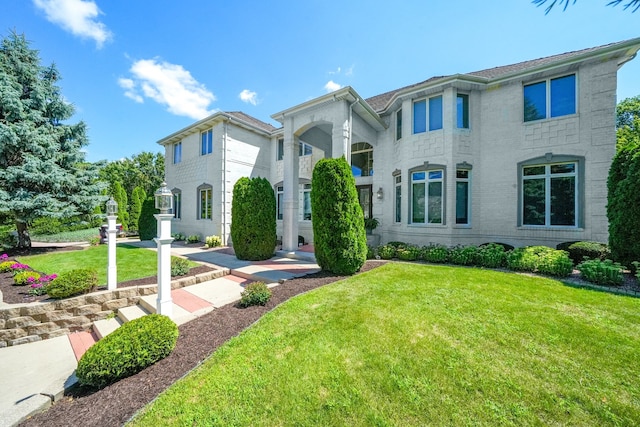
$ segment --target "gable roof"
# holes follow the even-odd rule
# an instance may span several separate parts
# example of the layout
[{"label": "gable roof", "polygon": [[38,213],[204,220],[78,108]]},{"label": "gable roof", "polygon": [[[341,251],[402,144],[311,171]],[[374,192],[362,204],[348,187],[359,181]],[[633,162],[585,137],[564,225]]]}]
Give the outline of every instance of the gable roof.
[{"label": "gable roof", "polygon": [[234,111],[230,112],[226,112],[227,115],[240,121],[246,122],[247,123],[266,132],[270,133],[277,129],[277,128],[254,117],[240,111]]}]

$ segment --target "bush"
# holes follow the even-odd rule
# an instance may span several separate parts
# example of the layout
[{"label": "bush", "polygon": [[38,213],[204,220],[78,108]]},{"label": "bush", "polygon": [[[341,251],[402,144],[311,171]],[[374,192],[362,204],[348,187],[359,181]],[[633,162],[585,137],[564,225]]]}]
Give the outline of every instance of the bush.
[{"label": "bush", "polygon": [[151,314],[126,323],[116,330],[89,348],[79,360],[76,375],[81,384],[100,388],[137,373],[169,355],[176,345],[178,334],[178,329],[175,323],[168,317],[156,314]]},{"label": "bush", "polygon": [[101,240],[100,236],[93,236],[88,239],[88,242],[90,246],[97,246],[100,244],[100,240]]},{"label": "bush", "polygon": [[407,261],[414,261],[420,258],[421,252],[420,248],[416,246],[410,245],[405,246],[407,247],[401,247],[396,250],[396,255],[399,259]]},{"label": "bush", "polygon": [[407,244],[403,242],[397,241],[391,241],[386,244],[392,246],[397,249],[398,248],[407,246]]},{"label": "bush", "polygon": [[13,277],[14,285],[19,286],[24,286],[35,282],[39,280],[41,276],[39,273],[32,271],[23,271],[16,273]]},{"label": "bush", "polygon": [[173,237],[175,241],[184,241],[186,238],[186,236],[178,232],[179,233],[173,233],[172,236]]},{"label": "bush", "polygon": [[376,258],[377,254],[376,248],[375,248],[371,246],[367,246],[367,258],[368,260]]},{"label": "bush", "polygon": [[550,275],[564,277],[569,275],[573,270],[573,264],[566,251],[557,250],[544,246],[532,246],[528,247],[517,248],[507,254],[507,266],[510,270],[537,272]]},{"label": "bush", "polygon": [[192,244],[200,242],[200,237],[198,234],[194,234],[192,235],[188,235],[190,236],[186,237],[186,242],[190,244]]},{"label": "bush", "polygon": [[78,269],[63,273],[62,273],[48,285],[46,290],[47,294],[53,298],[59,299],[65,298],[79,294],[91,292],[97,287],[98,281],[97,272],[92,269]]},{"label": "bush", "polygon": [[182,276],[187,275],[190,269],[189,262],[187,259],[182,258],[174,256],[171,256],[171,276],[173,277],[178,276]]},{"label": "bush", "polygon": [[325,158],[318,161],[313,170],[311,195],[312,219],[314,238],[315,254],[318,265],[323,269],[338,274],[353,274],[361,268],[366,259],[367,250],[363,211],[359,203],[354,177],[350,166],[344,158]]},{"label": "bush", "polygon": [[421,258],[425,261],[432,263],[446,263],[448,259],[449,254],[449,250],[446,246],[438,244],[430,244],[422,248],[421,254]]},{"label": "bush", "polygon": [[581,276],[588,281],[596,284],[608,286],[617,286],[622,284],[624,279],[623,271],[624,267],[618,263],[608,260],[593,259],[591,260],[585,260],[576,267],[581,272]]},{"label": "bush", "polygon": [[378,247],[377,252],[381,259],[388,260],[396,257],[397,250],[396,247],[395,247],[391,245],[387,244]]},{"label": "bush", "polygon": [[507,253],[503,245],[495,243],[489,243],[479,247],[477,254],[476,264],[482,267],[491,268],[499,268],[504,266],[506,262]]},{"label": "bush", "polygon": [[154,215],[160,212],[155,207],[155,201],[153,196],[149,197],[143,202],[140,215],[138,222],[138,231],[140,240],[150,240],[157,236],[157,221]]},{"label": "bush", "polygon": [[238,259],[247,260],[264,260],[273,257],[276,245],[276,203],[274,191],[269,181],[264,178],[252,178],[242,177],[236,183],[233,190],[232,209],[231,238],[233,242],[233,248]]},{"label": "bush", "polygon": [[566,250],[568,252],[569,256],[576,265],[587,259],[595,259],[604,260],[610,257],[610,253],[608,245],[602,243],[586,241],[579,242],[576,242],[570,245]]},{"label": "bush", "polygon": [[448,258],[451,263],[459,265],[474,265],[478,256],[479,249],[477,246],[470,245],[466,246],[456,246],[450,249]]},{"label": "bush", "polygon": [[270,298],[272,293],[270,289],[262,282],[253,282],[246,286],[245,290],[241,294],[241,298],[239,304],[242,307],[247,307],[255,305],[260,305],[264,306],[268,302]]},{"label": "bush", "polygon": [[212,236],[207,236],[205,239],[205,243],[208,248],[219,247],[222,243],[220,236],[214,235]]},{"label": "bush", "polygon": [[17,263],[17,261],[5,261],[0,263],[0,272],[4,273],[11,272],[13,271],[12,266],[13,265]]}]

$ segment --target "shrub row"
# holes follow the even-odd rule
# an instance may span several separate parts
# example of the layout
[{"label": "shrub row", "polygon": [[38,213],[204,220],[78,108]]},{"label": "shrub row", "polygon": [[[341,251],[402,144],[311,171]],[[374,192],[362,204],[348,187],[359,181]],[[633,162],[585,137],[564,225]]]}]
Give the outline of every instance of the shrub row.
[{"label": "shrub row", "polygon": [[449,263],[458,265],[475,266],[490,268],[506,267],[513,270],[535,272],[562,277],[568,276],[573,270],[573,264],[566,251],[558,250],[543,246],[534,246],[507,250],[504,245],[493,243],[480,246],[469,245],[465,246],[456,246],[449,248],[443,245],[433,244],[421,247],[400,242],[390,242],[375,249],[369,248],[368,254],[369,258],[379,257],[383,259],[389,259],[396,258],[409,261],[421,260],[433,263]]}]

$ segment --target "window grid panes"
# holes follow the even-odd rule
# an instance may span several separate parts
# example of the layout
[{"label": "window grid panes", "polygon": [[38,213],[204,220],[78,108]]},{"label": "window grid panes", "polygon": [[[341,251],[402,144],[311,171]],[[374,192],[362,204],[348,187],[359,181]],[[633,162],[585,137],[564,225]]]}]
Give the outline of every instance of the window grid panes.
[{"label": "window grid panes", "polygon": [[395,192],[394,196],[395,200],[395,217],[394,221],[397,223],[401,223],[401,198],[402,194],[401,187],[401,176],[395,176]]},{"label": "window grid panes", "polygon": [[201,133],[201,155],[206,155],[212,153],[213,141],[213,136],[212,129],[209,130]]},{"label": "window grid panes", "polygon": [[179,219],[181,219],[181,192],[174,192],[173,195],[173,201],[174,205],[173,206],[173,210],[174,218]]},{"label": "window grid panes", "polygon": [[277,152],[276,154],[277,160],[283,160],[284,154],[284,139],[278,139],[277,142]]},{"label": "window grid panes", "polygon": [[443,111],[442,96],[438,96],[429,99],[429,129],[430,131],[442,129],[443,125]]},{"label": "window grid panes", "polygon": [[283,186],[278,186],[276,187],[277,207],[277,219],[282,221],[283,217],[283,196],[284,192],[283,190]]},{"label": "window grid panes", "polygon": [[[298,196],[299,202],[299,221],[311,221],[311,202],[310,198],[311,190],[311,184],[300,184]],[[276,214],[278,220],[283,220],[284,206],[284,186],[276,186]]]},{"label": "window grid panes", "polygon": [[352,144],[351,161],[352,174],[357,177],[364,176],[373,176],[373,147],[369,144],[365,142]]},{"label": "window grid panes", "polygon": [[413,104],[413,132],[414,134],[426,132],[426,100],[422,100],[420,101],[415,101]]},{"label": "window grid panes", "polygon": [[304,184],[301,189],[302,197],[302,204],[301,208],[302,220],[309,221],[311,220],[311,203],[310,199],[311,189],[311,184]]},{"label": "window grid panes", "polygon": [[402,138],[402,109],[399,109],[396,114],[396,140],[398,140]]},{"label": "window grid panes", "polygon": [[444,174],[443,170],[427,171],[413,172],[411,175],[411,222],[418,224],[424,223],[433,224],[441,224],[443,216],[443,178]]},{"label": "window grid panes", "polygon": [[577,194],[577,162],[563,163],[523,167],[522,198],[522,221],[523,225],[542,226],[558,226],[573,227],[577,226],[578,199]]},{"label": "window grid panes", "polygon": [[468,129],[469,127],[469,96],[465,94],[457,94],[456,104],[457,114],[456,118],[457,122],[457,128]]},{"label": "window grid panes", "polygon": [[306,143],[302,142],[300,142],[299,145],[299,156],[307,156],[312,155],[312,146]]},{"label": "window grid panes", "polygon": [[173,145],[173,163],[176,164],[181,162],[181,153],[182,143],[180,142]]},{"label": "window grid panes", "polygon": [[523,94],[524,104],[524,122],[543,119],[551,117],[557,117],[576,113],[576,76],[574,74],[552,79],[524,86]]},{"label": "window grid panes", "polygon": [[212,219],[212,190],[213,189],[209,188],[199,190],[200,209],[199,214],[200,214],[199,219]]},{"label": "window grid panes", "polygon": [[456,224],[465,225],[470,224],[470,170],[462,170],[460,169],[456,171]]}]

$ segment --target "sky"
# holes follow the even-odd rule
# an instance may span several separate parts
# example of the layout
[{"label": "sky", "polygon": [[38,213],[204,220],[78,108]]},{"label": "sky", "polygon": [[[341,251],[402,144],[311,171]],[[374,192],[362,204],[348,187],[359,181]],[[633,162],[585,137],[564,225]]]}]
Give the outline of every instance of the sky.
[{"label": "sky", "polygon": [[[0,37],[7,37],[12,31],[25,35],[46,66],[55,63],[63,79],[59,83],[64,98],[74,105],[76,113],[68,122],[84,121],[88,128],[87,161],[116,160],[146,151],[163,152],[157,141],[217,111],[241,111],[280,128],[270,115],[348,85],[366,98],[437,76],[469,72],[640,37],[640,11],[633,13],[621,6],[607,6],[608,0],[580,0],[570,3],[565,12],[559,5],[545,15],[545,7],[537,7],[528,0],[419,0],[415,1],[273,0],[199,0],[0,0]],[[618,101],[640,94],[640,57],[623,66],[618,73]]]}]

